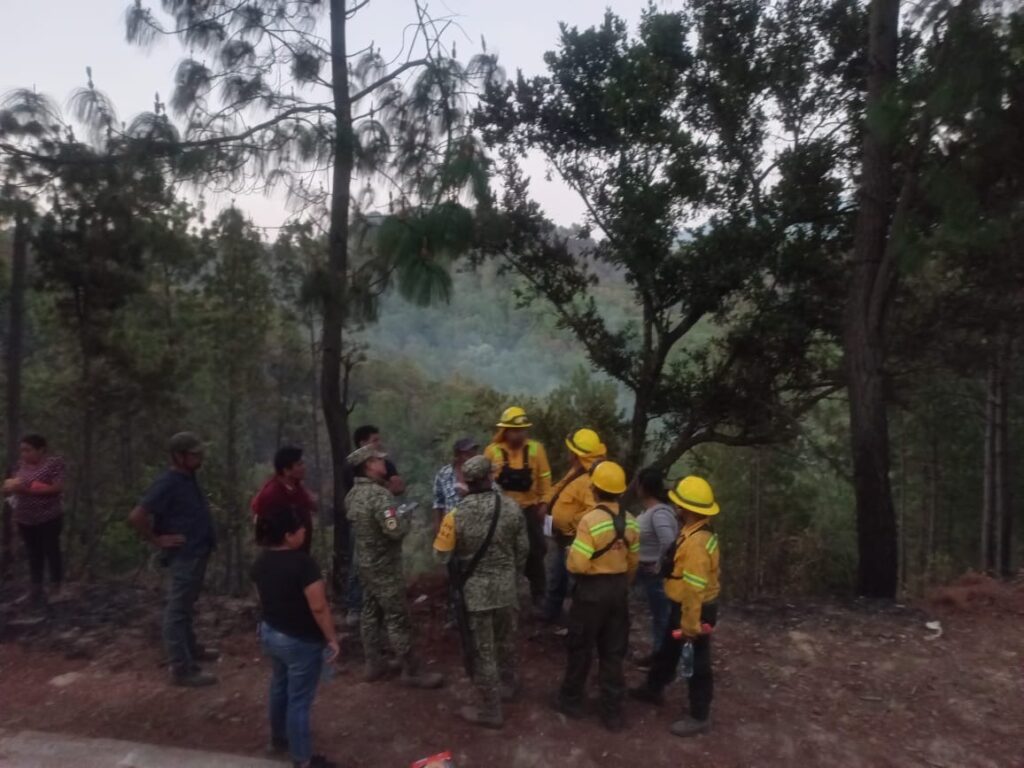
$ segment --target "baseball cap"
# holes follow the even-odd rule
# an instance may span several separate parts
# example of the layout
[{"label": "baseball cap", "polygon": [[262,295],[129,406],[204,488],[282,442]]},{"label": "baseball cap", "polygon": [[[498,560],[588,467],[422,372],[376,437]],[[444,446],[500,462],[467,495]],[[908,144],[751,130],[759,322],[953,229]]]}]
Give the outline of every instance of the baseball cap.
[{"label": "baseball cap", "polygon": [[472,451],[480,450],[480,443],[472,437],[462,437],[455,442],[453,448],[454,452],[459,453],[466,453]]}]

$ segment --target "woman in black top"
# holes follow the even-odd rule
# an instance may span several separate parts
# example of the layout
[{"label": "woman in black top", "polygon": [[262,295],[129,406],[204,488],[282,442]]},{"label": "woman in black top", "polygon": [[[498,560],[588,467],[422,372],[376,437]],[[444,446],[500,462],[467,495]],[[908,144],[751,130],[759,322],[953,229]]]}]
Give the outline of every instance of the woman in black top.
[{"label": "woman in black top", "polygon": [[310,711],[324,663],[332,664],[340,652],[322,574],[314,559],[301,549],[306,531],[298,514],[290,506],[270,509],[265,519],[264,549],[252,567],[251,576],[258,589],[262,611],[260,634],[263,649],[273,662],[269,710],[272,736],[271,747],[276,751],[289,751],[296,768],[332,768],[333,764],[322,756],[312,754]]}]

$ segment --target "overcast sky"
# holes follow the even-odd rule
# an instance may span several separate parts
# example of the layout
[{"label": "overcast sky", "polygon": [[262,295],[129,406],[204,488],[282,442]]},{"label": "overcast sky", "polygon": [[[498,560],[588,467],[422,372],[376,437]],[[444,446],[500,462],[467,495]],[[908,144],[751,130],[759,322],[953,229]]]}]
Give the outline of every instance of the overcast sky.
[{"label": "overcast sky", "polygon": [[[156,91],[168,102],[176,66],[184,52],[176,40],[163,40],[147,51],[124,42],[124,11],[130,0],[0,0],[0,94],[18,87],[32,87],[64,104],[73,89],[85,84],[85,67],[91,65],[96,85],[113,99],[122,120],[151,108]],[[543,53],[556,47],[559,21],[582,27],[599,23],[607,6],[634,22],[648,0],[475,0],[430,0],[430,9],[435,16],[445,15],[445,8],[456,14],[463,30],[457,43],[461,59],[479,50],[482,34],[489,51],[498,53],[501,64],[511,76],[519,67],[529,74],[543,70]],[[349,50],[357,50],[372,40],[379,45],[384,55],[398,53],[404,27],[412,16],[412,0],[371,0],[370,6],[359,13],[350,31]],[[530,163],[535,195],[555,221],[563,225],[581,221],[581,207],[569,190],[543,179],[543,165]],[[278,226],[286,215],[280,201],[259,197],[236,200],[263,226]],[[229,199],[211,200],[212,205],[225,205]],[[159,0],[143,0],[145,4],[159,7]]]}]

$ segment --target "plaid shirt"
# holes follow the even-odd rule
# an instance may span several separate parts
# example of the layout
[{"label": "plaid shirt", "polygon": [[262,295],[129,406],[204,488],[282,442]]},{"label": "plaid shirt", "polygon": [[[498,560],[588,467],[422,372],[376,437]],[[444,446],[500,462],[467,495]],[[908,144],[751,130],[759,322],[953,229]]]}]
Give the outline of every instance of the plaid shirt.
[{"label": "plaid shirt", "polygon": [[433,508],[449,512],[457,507],[466,489],[465,485],[457,483],[454,465],[448,464],[441,468],[437,473],[434,480]]}]

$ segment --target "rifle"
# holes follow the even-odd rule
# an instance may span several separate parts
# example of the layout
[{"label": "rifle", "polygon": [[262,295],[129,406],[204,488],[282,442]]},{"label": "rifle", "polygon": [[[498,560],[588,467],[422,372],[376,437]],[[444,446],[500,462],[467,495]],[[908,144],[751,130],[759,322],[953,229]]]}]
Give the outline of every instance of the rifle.
[{"label": "rifle", "polygon": [[501,497],[499,493],[494,493],[494,506],[488,531],[482,544],[465,566],[454,554],[448,562],[449,584],[449,599],[460,639],[464,668],[467,674],[472,678],[474,674],[475,659],[472,633],[465,601],[464,586],[473,573],[491,543],[500,511]]},{"label": "rifle", "polygon": [[474,674],[474,661],[473,642],[468,613],[465,601],[464,588],[465,579],[460,561],[453,557],[448,563],[448,592],[450,605],[460,641],[464,669],[471,679]]}]

